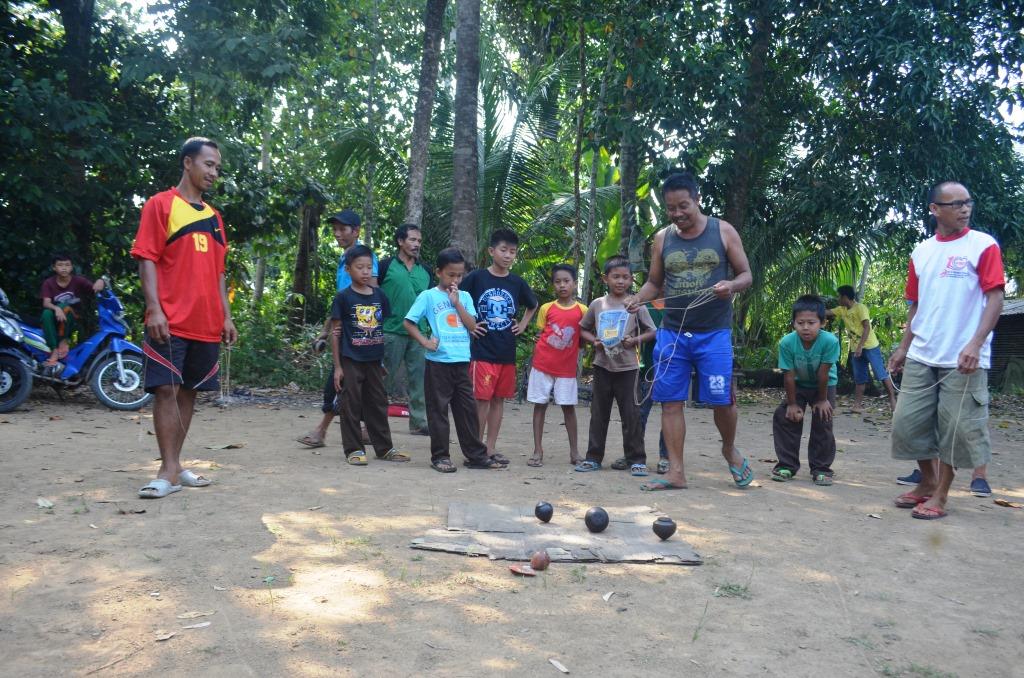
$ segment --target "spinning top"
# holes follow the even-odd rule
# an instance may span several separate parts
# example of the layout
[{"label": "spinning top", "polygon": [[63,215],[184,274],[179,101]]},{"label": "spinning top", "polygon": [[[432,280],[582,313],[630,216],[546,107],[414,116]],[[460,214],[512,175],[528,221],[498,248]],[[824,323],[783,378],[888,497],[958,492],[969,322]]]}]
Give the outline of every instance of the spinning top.
[{"label": "spinning top", "polygon": [[530,564],[533,569],[539,571],[546,570],[550,563],[550,557],[546,550],[540,550],[533,553],[530,560]]},{"label": "spinning top", "polygon": [[545,501],[537,502],[535,509],[535,515],[541,522],[547,523],[550,521],[553,515],[553,508],[551,504]]},{"label": "spinning top", "polygon": [[589,531],[595,533],[599,533],[606,529],[609,523],[609,517],[607,511],[600,507],[592,507],[585,513],[585,523]]},{"label": "spinning top", "polygon": [[674,534],[677,528],[677,524],[666,515],[655,520],[652,526],[654,533],[662,540],[666,540]]}]

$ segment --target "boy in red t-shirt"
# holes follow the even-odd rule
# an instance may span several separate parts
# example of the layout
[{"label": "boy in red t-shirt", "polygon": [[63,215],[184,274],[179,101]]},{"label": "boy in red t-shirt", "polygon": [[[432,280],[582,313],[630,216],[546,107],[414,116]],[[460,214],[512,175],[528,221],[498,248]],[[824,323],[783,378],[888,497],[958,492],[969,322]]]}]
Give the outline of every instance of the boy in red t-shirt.
[{"label": "boy in red t-shirt", "polygon": [[98,278],[94,283],[83,276],[73,274],[73,264],[70,254],[58,253],[52,258],[52,267],[54,274],[43,282],[40,294],[43,310],[41,318],[45,339],[52,353],[44,364],[50,368],[66,357],[69,351],[68,340],[76,329],[76,319],[81,318],[83,298],[92,296],[104,288],[104,281]]},{"label": "boy in red t-shirt", "polygon": [[562,408],[570,449],[570,463],[574,465],[580,462],[577,441],[577,424],[575,408],[578,401],[577,365],[580,342],[580,323],[587,310],[586,306],[575,300],[577,271],[569,264],[556,264],[552,271],[552,282],[557,300],[541,305],[536,324],[541,330],[534,352],[532,367],[529,377],[527,399],[535,405],[533,415],[534,451],[527,463],[533,467],[543,466],[543,449],[542,442],[546,411],[550,398]]}]

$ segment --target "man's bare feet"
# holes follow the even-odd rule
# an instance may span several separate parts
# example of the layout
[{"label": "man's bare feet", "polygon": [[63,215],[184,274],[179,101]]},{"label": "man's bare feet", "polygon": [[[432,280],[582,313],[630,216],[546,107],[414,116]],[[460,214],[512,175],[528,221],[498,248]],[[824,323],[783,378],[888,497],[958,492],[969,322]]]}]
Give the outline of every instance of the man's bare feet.
[{"label": "man's bare feet", "polygon": [[62,340],[59,344],[55,352],[56,352],[58,359],[63,359],[68,356],[69,350],[69,346],[66,340]]}]

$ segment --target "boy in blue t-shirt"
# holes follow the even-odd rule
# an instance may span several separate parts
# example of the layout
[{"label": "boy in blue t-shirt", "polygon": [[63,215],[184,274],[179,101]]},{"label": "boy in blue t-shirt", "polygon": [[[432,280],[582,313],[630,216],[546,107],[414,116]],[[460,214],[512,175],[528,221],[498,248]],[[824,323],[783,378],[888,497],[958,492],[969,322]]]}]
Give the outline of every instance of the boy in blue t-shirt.
[{"label": "boy in blue t-shirt", "polygon": [[773,421],[774,444],[778,462],[772,472],[772,479],[781,482],[792,479],[800,467],[799,454],[805,408],[810,404],[812,408],[812,419],[808,452],[808,462],[814,484],[822,486],[832,485],[833,472],[831,468],[836,452],[832,423],[838,377],[836,366],[840,357],[840,341],[833,333],[821,331],[826,315],[824,302],[816,295],[803,295],[793,304],[792,325],[795,331],[788,334],[779,342],[778,367],[786,372],[784,378],[786,401],[777,408]]},{"label": "boy in blue t-shirt", "polygon": [[[477,322],[475,309],[471,295],[458,289],[465,272],[465,259],[457,248],[446,248],[439,253],[436,270],[438,285],[419,294],[404,319],[404,326],[409,335],[426,349],[424,386],[428,427],[431,444],[431,467],[443,474],[457,471],[449,456],[449,406],[452,412],[461,449],[466,459],[464,467],[476,469],[502,469],[506,465],[488,454],[487,446],[480,440],[478,419],[472,384],[469,374],[470,350],[470,334],[479,326],[486,327],[486,321]],[[425,317],[429,323],[432,337],[428,338],[419,331],[418,322]]]}]

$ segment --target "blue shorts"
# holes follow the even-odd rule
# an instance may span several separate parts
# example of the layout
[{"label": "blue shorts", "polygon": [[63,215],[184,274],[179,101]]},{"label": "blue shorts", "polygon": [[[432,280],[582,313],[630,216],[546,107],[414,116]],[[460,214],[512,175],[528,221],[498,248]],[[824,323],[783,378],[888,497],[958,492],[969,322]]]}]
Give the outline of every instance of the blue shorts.
[{"label": "blue shorts", "polygon": [[733,405],[732,381],[733,365],[733,350],[731,342],[731,329],[697,333],[658,329],[653,354],[653,366],[648,377],[653,379],[652,401],[661,402],[675,402],[688,400],[691,372],[696,368],[698,383],[698,401],[715,406]]},{"label": "blue shorts", "polygon": [[851,353],[850,360],[855,384],[866,384],[870,381],[868,371],[869,364],[876,380],[883,381],[890,377],[886,369],[880,348],[876,347],[871,349],[863,349],[859,358]]}]

